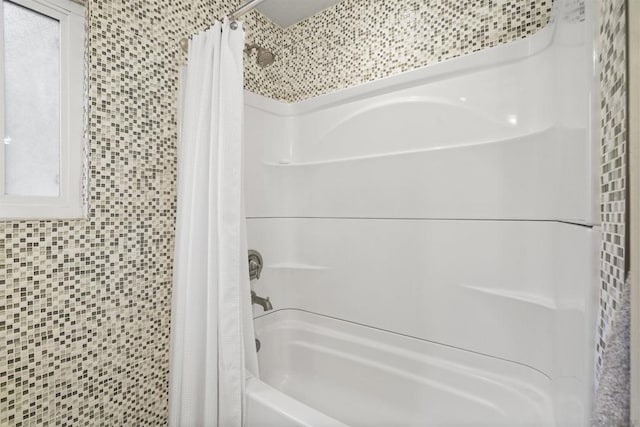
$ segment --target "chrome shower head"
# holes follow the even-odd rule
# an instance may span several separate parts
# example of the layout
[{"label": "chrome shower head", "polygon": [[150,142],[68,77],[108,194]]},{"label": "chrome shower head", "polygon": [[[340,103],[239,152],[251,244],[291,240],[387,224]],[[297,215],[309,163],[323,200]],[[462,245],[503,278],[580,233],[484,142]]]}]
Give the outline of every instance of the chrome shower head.
[{"label": "chrome shower head", "polygon": [[274,63],[275,59],[275,55],[270,51],[266,49],[262,48],[259,48],[257,54],[257,64],[264,68]]},{"label": "chrome shower head", "polygon": [[255,44],[250,45],[246,44],[245,47],[245,53],[250,54],[255,48],[256,52],[256,61],[259,66],[263,68],[268,66],[274,63],[275,59],[275,55],[269,50],[265,48],[259,46]]}]

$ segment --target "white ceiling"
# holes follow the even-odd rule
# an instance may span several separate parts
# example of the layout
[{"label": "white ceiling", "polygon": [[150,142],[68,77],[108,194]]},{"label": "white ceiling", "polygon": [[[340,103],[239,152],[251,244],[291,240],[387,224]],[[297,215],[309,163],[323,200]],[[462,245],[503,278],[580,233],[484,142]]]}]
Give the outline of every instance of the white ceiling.
[{"label": "white ceiling", "polygon": [[268,17],[271,21],[283,28],[291,26],[325,9],[338,3],[343,0],[265,0],[255,8],[264,15]]}]

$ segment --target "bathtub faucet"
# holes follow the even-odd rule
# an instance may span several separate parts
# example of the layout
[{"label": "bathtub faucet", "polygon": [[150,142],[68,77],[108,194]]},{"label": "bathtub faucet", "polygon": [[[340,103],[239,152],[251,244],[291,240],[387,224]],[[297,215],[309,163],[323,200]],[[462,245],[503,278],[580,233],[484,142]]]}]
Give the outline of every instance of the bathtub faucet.
[{"label": "bathtub faucet", "polygon": [[268,311],[273,309],[273,307],[270,301],[269,297],[264,298],[259,296],[254,292],[256,291],[251,291],[251,300],[252,304],[256,304],[261,305],[264,311]]}]

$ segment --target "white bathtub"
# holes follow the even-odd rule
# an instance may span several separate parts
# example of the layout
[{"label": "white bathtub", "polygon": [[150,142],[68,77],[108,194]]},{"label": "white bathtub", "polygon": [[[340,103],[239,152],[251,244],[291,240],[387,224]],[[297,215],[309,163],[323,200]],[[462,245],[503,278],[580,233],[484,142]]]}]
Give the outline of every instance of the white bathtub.
[{"label": "white bathtub", "polygon": [[246,394],[248,419],[245,426],[252,427],[346,427],[344,424],[290,397],[256,378],[249,378],[247,385]]},{"label": "white bathtub", "polygon": [[275,426],[445,426],[555,426],[552,399],[552,382],[547,376],[531,368],[507,361],[298,310],[278,310],[256,319],[256,334],[262,345],[259,356],[262,381],[252,380],[248,387],[250,427]]}]

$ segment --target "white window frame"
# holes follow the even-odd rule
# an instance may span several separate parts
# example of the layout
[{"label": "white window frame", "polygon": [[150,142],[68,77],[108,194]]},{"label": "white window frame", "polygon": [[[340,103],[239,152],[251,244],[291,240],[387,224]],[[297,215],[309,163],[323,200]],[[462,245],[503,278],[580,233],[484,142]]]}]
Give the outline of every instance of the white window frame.
[{"label": "white window frame", "polygon": [[[11,0],[9,1],[60,21],[60,194],[56,197],[5,195],[4,95],[4,55],[0,51],[0,219],[69,219],[86,217],[83,193],[84,110],[83,106],[84,56],[84,7],[69,0]],[[4,47],[3,34],[3,2],[0,0],[0,48]]]}]

